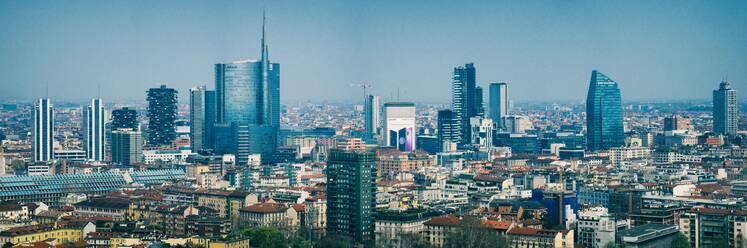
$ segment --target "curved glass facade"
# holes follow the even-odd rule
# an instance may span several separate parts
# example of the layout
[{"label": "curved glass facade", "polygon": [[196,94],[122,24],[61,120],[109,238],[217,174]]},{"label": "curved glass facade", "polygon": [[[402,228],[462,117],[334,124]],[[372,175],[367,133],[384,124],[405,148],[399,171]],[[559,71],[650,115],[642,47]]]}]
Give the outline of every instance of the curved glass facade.
[{"label": "curved glass facade", "polygon": [[587,126],[587,140],[588,150],[594,151],[601,150],[605,150],[614,147],[621,147],[624,143],[624,139],[623,116],[621,104],[621,95],[617,83],[595,69],[592,73],[591,80],[586,102],[587,114],[586,118]]}]

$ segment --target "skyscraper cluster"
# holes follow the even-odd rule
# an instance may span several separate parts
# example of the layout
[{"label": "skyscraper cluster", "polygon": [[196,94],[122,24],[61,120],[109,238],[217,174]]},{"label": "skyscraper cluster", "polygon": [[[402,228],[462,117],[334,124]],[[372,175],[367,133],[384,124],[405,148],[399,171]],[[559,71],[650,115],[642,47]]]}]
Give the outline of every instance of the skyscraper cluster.
[{"label": "skyscraper cluster", "polygon": [[454,114],[454,125],[458,127],[459,139],[454,142],[460,143],[464,142],[468,143],[471,137],[469,123],[469,118],[477,116],[481,116],[484,112],[482,104],[482,89],[476,86],[476,71],[473,63],[467,63],[466,65],[454,68],[452,86],[452,110]]}]

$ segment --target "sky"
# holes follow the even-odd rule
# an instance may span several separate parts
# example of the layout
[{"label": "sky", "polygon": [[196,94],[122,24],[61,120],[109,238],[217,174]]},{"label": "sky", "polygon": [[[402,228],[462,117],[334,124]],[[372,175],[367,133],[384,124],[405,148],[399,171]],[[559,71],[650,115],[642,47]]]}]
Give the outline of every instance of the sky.
[{"label": "sky", "polygon": [[0,0],[0,99],[29,100],[46,96],[62,100],[80,100],[100,96],[106,101],[145,101],[146,90],[164,83],[180,91],[180,102],[185,103],[189,88],[200,84],[214,89],[214,63],[259,58],[262,10],[266,9],[270,61],[281,63],[281,101],[285,103],[304,101],[362,101],[364,91],[354,85],[363,82],[372,86],[369,92],[381,96],[384,101],[449,102],[453,67],[470,62],[476,64],[478,85],[485,87],[491,82],[508,82],[510,99],[517,101],[584,101],[587,92],[591,71],[597,69],[618,82],[624,100],[666,100],[707,99],[725,76],[739,92],[747,92],[747,1],[404,1],[119,1],[30,1]]}]

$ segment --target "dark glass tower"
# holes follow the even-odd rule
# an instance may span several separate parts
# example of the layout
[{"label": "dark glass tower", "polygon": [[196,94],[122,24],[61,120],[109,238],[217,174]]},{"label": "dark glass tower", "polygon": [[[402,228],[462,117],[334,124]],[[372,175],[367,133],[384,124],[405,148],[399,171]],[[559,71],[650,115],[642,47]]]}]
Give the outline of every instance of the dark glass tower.
[{"label": "dark glass tower", "polygon": [[148,108],[148,116],[149,120],[148,129],[148,145],[153,146],[158,146],[171,145],[176,137],[175,122],[177,114],[177,91],[172,88],[167,88],[166,85],[162,85],[158,88],[152,88],[147,92]]},{"label": "dark glass tower", "polygon": [[[216,122],[223,128],[219,131],[223,134],[215,137],[230,137],[230,140],[215,140],[215,144],[231,144],[230,150],[236,157],[237,164],[242,165],[247,164],[249,154],[261,154],[263,159],[269,159],[276,150],[279,128],[280,111],[279,86],[280,65],[276,63],[270,63],[268,57],[269,53],[265,38],[265,26],[263,21],[261,45],[261,59],[257,61],[240,61],[215,65],[215,80]],[[225,131],[232,132],[226,136]]]},{"label": "dark glass tower", "polygon": [[460,142],[468,142],[470,138],[469,129],[469,119],[472,117],[479,116],[485,110],[482,110],[482,89],[476,86],[476,71],[474,66],[472,63],[468,63],[463,66],[461,66],[454,68],[452,87],[452,109],[456,118],[461,137]]},{"label": "dark glass tower", "polygon": [[374,227],[373,212],[376,206],[376,153],[368,151],[350,151],[334,149],[330,152],[327,168],[327,231],[331,234],[348,237],[360,244],[372,244],[374,237]]},{"label": "dark glass tower", "polygon": [[112,115],[111,130],[122,129],[126,129],[139,130],[138,126],[137,114],[136,110],[125,107],[124,108],[118,109],[112,111]]},{"label": "dark glass tower", "polygon": [[623,146],[624,142],[623,114],[621,104],[621,95],[617,83],[608,77],[598,71],[594,70],[592,74],[586,103],[587,141],[588,150],[594,151]]},{"label": "dark glass tower", "polygon": [[215,120],[215,91],[207,90],[205,86],[190,88],[190,138],[191,146],[193,151],[199,151],[207,149],[212,149],[212,144],[211,140],[212,136],[212,130]]},{"label": "dark glass tower", "polygon": [[713,91],[713,129],[714,133],[729,135],[736,135],[738,130],[738,119],[737,94],[736,90],[732,89],[728,81],[724,81],[719,84],[719,89]]},{"label": "dark glass tower", "polygon": [[458,121],[452,110],[438,110],[437,123],[439,150],[443,151],[443,146],[444,142],[453,142],[458,143],[460,140],[461,134],[460,136],[458,125]]},{"label": "dark glass tower", "polygon": [[508,116],[508,94],[507,85],[504,81],[499,83],[491,83],[489,87],[489,117],[496,123],[501,123],[501,117]]}]

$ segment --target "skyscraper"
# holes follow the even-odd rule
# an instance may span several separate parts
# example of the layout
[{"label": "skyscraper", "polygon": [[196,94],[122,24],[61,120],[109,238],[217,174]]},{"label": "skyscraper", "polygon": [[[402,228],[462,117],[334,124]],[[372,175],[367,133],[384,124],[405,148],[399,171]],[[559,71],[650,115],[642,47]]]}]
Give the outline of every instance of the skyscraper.
[{"label": "skyscraper", "polygon": [[603,150],[624,145],[623,114],[621,104],[621,95],[617,83],[600,72],[594,70],[592,73],[586,104],[587,140],[588,149],[592,151]]},{"label": "skyscraper", "polygon": [[127,107],[122,108],[118,109],[112,111],[112,115],[111,130],[121,129],[123,128],[127,128],[135,130],[139,130],[139,125],[137,117],[137,113],[134,109],[130,109]]},{"label": "skyscraper", "polygon": [[475,90],[475,98],[476,116],[483,117],[484,117],[485,113],[484,102],[484,97],[483,88],[476,85]]},{"label": "skyscraper", "polygon": [[384,103],[384,145],[394,147],[401,151],[412,151],[416,149],[416,111],[414,103],[399,102]]},{"label": "skyscraper", "polygon": [[276,149],[279,129],[280,110],[279,87],[280,65],[276,63],[270,63],[268,56],[268,47],[266,43],[264,17],[263,21],[261,45],[261,59],[257,61],[240,61],[215,65],[217,123],[224,127],[231,127],[231,135],[215,135],[222,137],[232,137],[232,140],[215,140],[216,144],[221,143],[232,143],[232,151],[236,157],[237,164],[247,164],[249,154],[262,154],[262,159],[271,158]]},{"label": "skyscraper", "polygon": [[190,138],[191,146],[193,151],[198,151],[206,149],[212,149],[212,130],[215,120],[215,91],[206,90],[205,86],[190,88]]},{"label": "skyscraper", "polygon": [[95,98],[90,100],[90,103],[85,108],[83,119],[83,125],[82,129],[84,138],[86,157],[86,159],[96,161],[101,161],[105,159],[105,121],[104,110],[101,99]]},{"label": "skyscraper", "polygon": [[719,89],[713,91],[713,130],[715,133],[729,135],[736,135],[738,130],[738,119],[737,94],[736,90],[732,89],[730,83],[725,80],[719,84]]},{"label": "skyscraper", "polygon": [[507,85],[504,81],[499,83],[491,83],[489,87],[489,116],[495,123],[500,123],[501,117],[508,115],[508,94]]},{"label": "skyscraper", "polygon": [[460,142],[469,142],[471,137],[469,131],[469,119],[472,117],[479,116],[480,112],[484,112],[481,110],[482,98],[482,89],[476,89],[476,73],[474,65],[468,62],[465,66],[461,66],[454,68],[452,87],[452,109],[458,122],[458,126],[461,137]]},{"label": "skyscraper", "polygon": [[125,165],[130,165],[134,163],[142,161],[142,137],[140,131],[129,129],[120,129],[112,131],[111,159],[113,163]]},{"label": "skyscraper", "polygon": [[379,97],[372,95],[368,95],[365,100],[365,110],[364,108],[365,116],[365,128],[367,132],[373,136],[374,135],[378,134],[380,126],[380,105]]},{"label": "skyscraper", "polygon": [[166,85],[162,85],[158,88],[153,88],[149,89],[147,98],[148,102],[148,116],[149,120],[148,129],[148,145],[153,146],[166,146],[171,145],[176,136],[175,123],[177,112],[177,91],[172,88],[167,88]]},{"label": "skyscraper", "polygon": [[441,149],[439,150],[443,151],[444,144],[445,142],[454,143],[459,143],[461,138],[461,133],[460,135],[458,125],[458,120],[454,114],[453,110],[439,110],[437,115],[437,120],[438,142]]},{"label": "skyscraper", "polygon": [[675,115],[672,116],[664,118],[664,126],[663,130],[665,131],[684,130],[690,130],[692,127],[688,118],[685,118],[681,116]]},{"label": "skyscraper", "polygon": [[370,244],[374,238],[374,223],[373,212],[376,206],[376,184],[375,179],[377,174],[376,159],[376,153],[369,151],[351,151],[332,149],[329,155],[327,170],[327,229],[328,233],[350,238],[360,244]]},{"label": "skyscraper", "polygon": [[34,114],[33,137],[34,139],[32,144],[33,148],[33,161],[48,161],[54,159],[54,115],[51,99],[47,98],[40,98],[36,104]]}]

